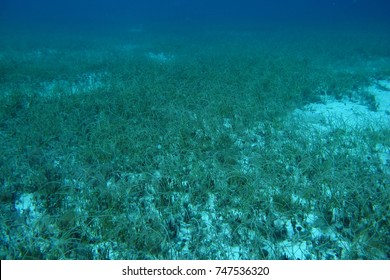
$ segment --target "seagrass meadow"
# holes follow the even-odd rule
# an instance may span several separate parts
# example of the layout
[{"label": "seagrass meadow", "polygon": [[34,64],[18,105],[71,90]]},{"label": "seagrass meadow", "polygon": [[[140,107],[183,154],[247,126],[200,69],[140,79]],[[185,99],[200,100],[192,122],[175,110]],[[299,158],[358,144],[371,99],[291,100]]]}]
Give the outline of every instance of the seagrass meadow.
[{"label": "seagrass meadow", "polygon": [[[162,29],[151,26],[131,27],[120,32],[82,33],[1,33],[0,68],[0,259],[343,259],[390,259],[389,215],[390,135],[389,117],[390,83],[390,39],[386,30],[367,31],[359,30],[307,29],[303,32],[285,28],[225,28]],[[349,114],[346,118],[339,108],[343,108]]]}]

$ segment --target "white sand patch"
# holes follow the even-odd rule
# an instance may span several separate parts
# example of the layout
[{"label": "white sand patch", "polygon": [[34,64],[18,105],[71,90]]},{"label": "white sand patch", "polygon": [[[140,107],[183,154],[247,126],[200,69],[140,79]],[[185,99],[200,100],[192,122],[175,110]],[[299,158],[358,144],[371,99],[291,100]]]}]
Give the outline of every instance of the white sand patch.
[{"label": "white sand patch", "polygon": [[40,218],[41,214],[38,210],[38,202],[34,194],[30,193],[25,193],[20,195],[19,199],[15,201],[15,205],[14,206],[16,210],[20,215],[25,217],[28,224],[33,224]]},{"label": "white sand patch", "polygon": [[149,52],[146,54],[149,59],[155,62],[162,63],[166,63],[170,62],[174,60],[174,56],[173,55],[162,52],[157,53],[153,52]]},{"label": "white sand patch", "polygon": [[302,109],[298,109],[294,112],[294,116],[301,118],[311,124],[315,127],[325,131],[330,127],[339,125],[348,128],[356,129],[370,127],[376,130],[390,127],[390,81],[386,80],[382,80],[367,89],[369,95],[371,95],[375,98],[376,110],[372,110],[366,105],[359,104],[350,100],[336,100],[327,96],[322,96],[321,98],[323,102],[322,104],[315,103],[307,105]]},{"label": "white sand patch", "polygon": [[80,75],[77,81],[72,82],[65,80],[55,80],[44,82],[40,84],[42,88],[40,95],[42,96],[49,97],[58,96],[66,94],[80,94],[87,93],[106,87],[103,81],[107,74],[107,73],[103,72],[101,73],[87,73]]},{"label": "white sand patch", "polygon": [[289,260],[307,260],[310,255],[309,249],[310,249],[306,241],[298,242],[294,243],[286,240],[287,241],[284,241],[279,244],[285,257]]},{"label": "white sand patch", "polygon": [[[370,98],[370,105],[375,104],[374,110],[370,109],[368,105],[363,105],[351,100],[345,100],[339,101],[326,96],[322,97],[323,104],[314,103],[307,105],[302,109],[298,109],[293,112],[293,117],[298,119],[302,123],[307,125],[307,134],[310,138],[313,131],[318,131],[325,134],[338,127],[351,131],[361,129],[370,128],[377,131],[390,128],[390,80],[378,80],[366,89],[367,93]],[[373,150],[380,158],[383,168],[386,173],[390,174],[390,147],[378,142]]]}]

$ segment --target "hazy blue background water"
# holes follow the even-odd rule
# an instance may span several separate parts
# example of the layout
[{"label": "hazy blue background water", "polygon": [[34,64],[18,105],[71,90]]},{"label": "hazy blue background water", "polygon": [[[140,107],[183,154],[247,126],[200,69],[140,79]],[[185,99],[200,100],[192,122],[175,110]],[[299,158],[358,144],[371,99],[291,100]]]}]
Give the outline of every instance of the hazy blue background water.
[{"label": "hazy blue background water", "polygon": [[80,28],[102,28],[114,26],[118,27],[132,25],[165,25],[185,27],[197,25],[246,24],[250,25],[267,24],[283,25],[300,24],[312,25],[319,24],[375,24],[385,27],[390,25],[390,1],[385,0],[236,0],[108,0],[3,0],[0,3],[0,22],[3,29],[43,27],[67,29]]}]

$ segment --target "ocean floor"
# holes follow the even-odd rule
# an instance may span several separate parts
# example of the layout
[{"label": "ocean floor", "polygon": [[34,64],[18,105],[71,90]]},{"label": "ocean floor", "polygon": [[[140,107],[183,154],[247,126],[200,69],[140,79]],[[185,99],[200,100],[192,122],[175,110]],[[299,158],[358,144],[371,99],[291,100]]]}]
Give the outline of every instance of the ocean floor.
[{"label": "ocean floor", "polygon": [[[387,46],[377,49],[377,44],[366,46],[368,40],[362,40],[362,49],[373,50],[369,62],[365,62],[365,53],[342,38],[345,49],[330,45],[314,44],[317,40],[301,43],[271,38],[265,43],[261,34],[251,33],[246,37],[231,38],[232,34],[223,35],[214,41],[173,36],[174,43],[146,34],[144,30],[128,34],[133,40],[120,38],[121,43],[113,46],[102,40],[92,44],[91,51],[74,43],[74,49],[50,48],[23,50],[4,49],[0,54],[0,62],[5,70],[1,80],[0,143],[2,151],[0,206],[3,213],[0,222],[0,257],[4,259],[331,259],[388,259],[390,255],[389,239],[390,117],[390,79],[388,72]],[[252,37],[253,45],[246,43]]]},{"label": "ocean floor", "polygon": [[[290,117],[300,123],[301,133],[310,139],[313,134],[326,140],[330,131],[340,128],[352,131],[369,127],[375,130],[380,130],[389,126],[390,94],[390,80],[379,80],[367,88],[367,92],[375,97],[375,110],[370,109],[368,105],[362,104],[357,100],[350,99],[336,100],[328,96],[321,96],[321,103],[313,103],[293,112]],[[317,259],[319,255],[330,259],[347,258],[353,245],[343,237],[333,226],[325,227],[319,227],[320,215],[314,207],[304,215],[286,214],[275,210],[272,226],[285,235],[285,240],[277,242],[272,242],[260,237],[262,244],[261,249],[265,257],[273,259],[282,257],[288,259]],[[254,230],[244,226],[236,229],[243,240],[247,239],[248,244],[239,244],[232,246],[231,239],[233,234],[231,225],[216,207],[217,199],[214,194],[209,194],[204,207],[200,209],[197,205],[189,206],[194,211],[191,215],[200,217],[199,223],[202,229],[203,242],[210,245],[200,246],[198,254],[205,256],[212,250],[214,258],[229,259],[249,259],[254,257],[251,251],[251,242],[259,238]],[[170,257],[174,259],[191,258],[195,255],[191,248],[190,241],[199,229],[190,223],[181,222],[178,226],[177,243],[170,248]],[[42,206],[43,202],[32,193],[19,194],[19,199],[15,203],[16,212],[27,219],[27,224],[32,225],[39,222],[45,210]],[[116,251],[114,243],[108,241],[92,246],[93,258],[99,258],[102,250],[109,252],[107,257],[114,259],[121,258],[122,254]],[[383,170],[390,176],[390,147],[378,144],[373,152],[380,157]],[[149,194],[141,199],[147,204],[151,216],[161,216],[161,212],[152,202],[154,198],[152,194],[159,191],[150,184]],[[296,194],[291,194],[291,203],[306,206],[319,204],[316,200],[311,201]],[[334,207],[331,214],[331,222],[338,224],[346,214],[342,208]],[[250,174],[253,167],[247,164],[253,159],[243,155],[241,166],[243,173]],[[238,208],[232,207],[227,215],[234,219],[241,219],[246,215]],[[173,192],[170,199],[181,201],[185,204],[190,204],[188,195],[183,195]],[[253,222],[263,223],[268,219],[263,211],[259,210]],[[143,175],[133,173],[127,180],[136,181]],[[88,82],[83,90],[78,89],[77,93],[87,91],[92,87],[92,82]],[[230,120],[224,119],[224,129],[231,130]],[[237,145],[246,141],[232,134]],[[107,183],[107,188],[118,188],[110,179]],[[258,128],[254,128],[252,132],[248,129],[247,133],[256,135]],[[319,242],[325,242],[330,246],[321,245],[322,249],[318,249]],[[181,185],[187,188],[188,182],[182,181]],[[278,187],[271,192],[283,192]],[[155,177],[158,179],[162,176],[156,171]],[[328,196],[332,196],[330,188],[326,191]],[[74,181],[81,188],[85,184]],[[161,60],[163,56],[159,56],[151,58]],[[384,257],[383,253],[379,252],[377,257]],[[300,180],[300,175],[296,174],[296,180]],[[97,76],[93,74],[89,80]],[[101,86],[100,82],[94,86]],[[48,246],[43,242],[41,246]],[[317,250],[324,250],[320,254]],[[48,92],[52,91],[49,85]],[[259,143],[256,140],[253,146]],[[69,197],[70,201],[76,199]],[[77,204],[83,204],[80,200]],[[212,242],[217,239],[217,243]]]}]

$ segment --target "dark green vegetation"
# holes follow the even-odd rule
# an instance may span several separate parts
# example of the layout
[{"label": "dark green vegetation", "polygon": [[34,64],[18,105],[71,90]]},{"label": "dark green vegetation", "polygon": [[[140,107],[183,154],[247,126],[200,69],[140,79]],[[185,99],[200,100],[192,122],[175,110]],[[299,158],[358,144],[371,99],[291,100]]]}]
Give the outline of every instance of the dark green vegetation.
[{"label": "dark green vegetation", "polygon": [[[319,95],[328,95],[340,99],[359,95],[373,80],[390,78],[390,41],[386,36],[357,34],[298,34],[244,32],[193,34],[150,34],[146,31],[107,38],[1,38],[5,43],[0,50],[0,208],[0,259],[284,259],[388,259],[390,255],[389,216],[390,196],[388,167],[380,161],[378,147],[390,148],[390,130],[356,129],[336,126],[324,131],[306,127],[304,123],[289,116],[292,111],[312,102],[319,102]],[[372,96],[362,92],[361,103],[373,104]],[[158,54],[165,54],[168,60],[158,59]]]}]

